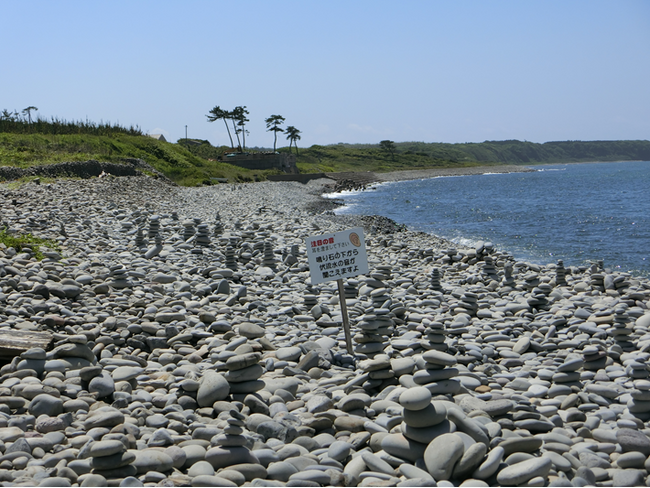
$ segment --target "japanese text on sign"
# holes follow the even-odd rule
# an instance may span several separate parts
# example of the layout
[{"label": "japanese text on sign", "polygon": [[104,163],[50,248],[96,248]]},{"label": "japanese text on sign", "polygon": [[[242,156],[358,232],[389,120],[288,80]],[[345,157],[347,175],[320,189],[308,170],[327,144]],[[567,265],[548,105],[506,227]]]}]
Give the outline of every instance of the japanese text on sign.
[{"label": "japanese text on sign", "polygon": [[306,241],[306,245],[312,284],[316,284],[328,281],[349,278],[362,274],[368,274],[367,254],[365,247],[363,228],[359,227],[341,232],[308,237]]}]

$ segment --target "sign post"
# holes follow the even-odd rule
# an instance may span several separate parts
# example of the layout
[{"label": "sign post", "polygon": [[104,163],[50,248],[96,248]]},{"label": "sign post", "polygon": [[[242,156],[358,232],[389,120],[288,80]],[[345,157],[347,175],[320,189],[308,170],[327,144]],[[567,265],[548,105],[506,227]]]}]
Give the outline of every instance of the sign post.
[{"label": "sign post", "polygon": [[311,281],[313,285],[336,280],[338,284],[339,298],[348,354],[353,355],[352,341],[344,289],[343,279],[368,273],[368,265],[363,228],[357,227],[345,231],[306,237],[306,247],[310,270]]}]

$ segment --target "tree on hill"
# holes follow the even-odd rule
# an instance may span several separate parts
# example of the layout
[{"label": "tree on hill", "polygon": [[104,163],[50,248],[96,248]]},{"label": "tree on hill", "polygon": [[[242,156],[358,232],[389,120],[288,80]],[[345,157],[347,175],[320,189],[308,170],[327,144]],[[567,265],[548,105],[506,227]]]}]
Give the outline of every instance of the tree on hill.
[{"label": "tree on hill", "polygon": [[284,117],[281,115],[272,115],[263,121],[266,122],[266,132],[273,132],[273,152],[275,152],[275,147],[278,141],[278,132],[284,132],[284,129],[279,125],[284,123]]},{"label": "tree on hill", "polygon": [[298,156],[298,150],[297,146],[296,141],[301,139],[300,133],[302,132],[293,126],[290,126],[286,128],[285,133],[287,134],[287,138],[290,142],[290,146],[289,147],[291,153],[291,147],[292,143],[295,147],[296,149],[296,153]]},{"label": "tree on hill", "polygon": [[229,112],[222,109],[218,106],[215,106],[206,116],[209,122],[213,122],[217,120],[223,120],[226,127],[231,144],[231,146],[234,150],[234,143],[228,126],[227,121],[230,115]]},{"label": "tree on hill", "polygon": [[237,122],[237,127],[236,132],[242,134],[242,147],[244,151],[246,147],[245,144],[245,137],[247,132],[245,128],[245,123],[250,120],[246,117],[249,113],[245,106],[237,106],[230,114],[233,120]]},{"label": "tree on hill", "polygon": [[384,141],[380,141],[380,148],[385,151],[390,153],[391,157],[393,161],[395,160],[394,151],[396,147],[394,142],[390,140],[382,140]]},{"label": "tree on hill", "polygon": [[285,122],[285,118],[280,115],[272,115],[265,120],[267,131],[274,131],[274,144],[273,149],[275,153],[276,150],[277,136],[278,132],[284,132],[284,128],[278,127]]},{"label": "tree on hill", "polygon": [[22,114],[28,117],[28,123],[31,124],[32,123],[31,114],[32,111],[38,111],[38,108],[34,106],[30,106],[22,110]]}]

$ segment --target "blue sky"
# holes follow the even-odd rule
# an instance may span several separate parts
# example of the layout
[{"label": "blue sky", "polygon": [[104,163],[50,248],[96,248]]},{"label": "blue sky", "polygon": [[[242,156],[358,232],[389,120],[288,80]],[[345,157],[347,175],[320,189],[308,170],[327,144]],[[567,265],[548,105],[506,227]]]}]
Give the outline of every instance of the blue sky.
[{"label": "blue sky", "polygon": [[189,137],[207,139],[215,145],[229,143],[223,122],[207,123],[205,115],[215,104],[228,109],[245,104],[250,112],[248,145],[271,147],[274,140],[262,121],[271,114],[279,114],[303,133],[300,145],[394,141],[457,142],[514,139],[542,142],[557,140],[650,139],[650,7],[649,1],[401,1],[190,1],[11,1],[3,2],[0,35],[0,109],[21,109],[34,104],[41,116],[116,122],[164,134],[172,142],[184,136],[187,124]]}]

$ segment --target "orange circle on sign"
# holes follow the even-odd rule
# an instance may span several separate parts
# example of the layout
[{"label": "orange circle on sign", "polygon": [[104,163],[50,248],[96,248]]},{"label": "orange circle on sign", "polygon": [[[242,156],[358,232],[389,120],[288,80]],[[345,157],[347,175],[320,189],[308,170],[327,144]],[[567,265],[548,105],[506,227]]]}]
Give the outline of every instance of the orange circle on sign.
[{"label": "orange circle on sign", "polygon": [[361,246],[361,242],[359,236],[355,233],[351,233],[349,236],[350,241],[355,247],[359,247]]}]

